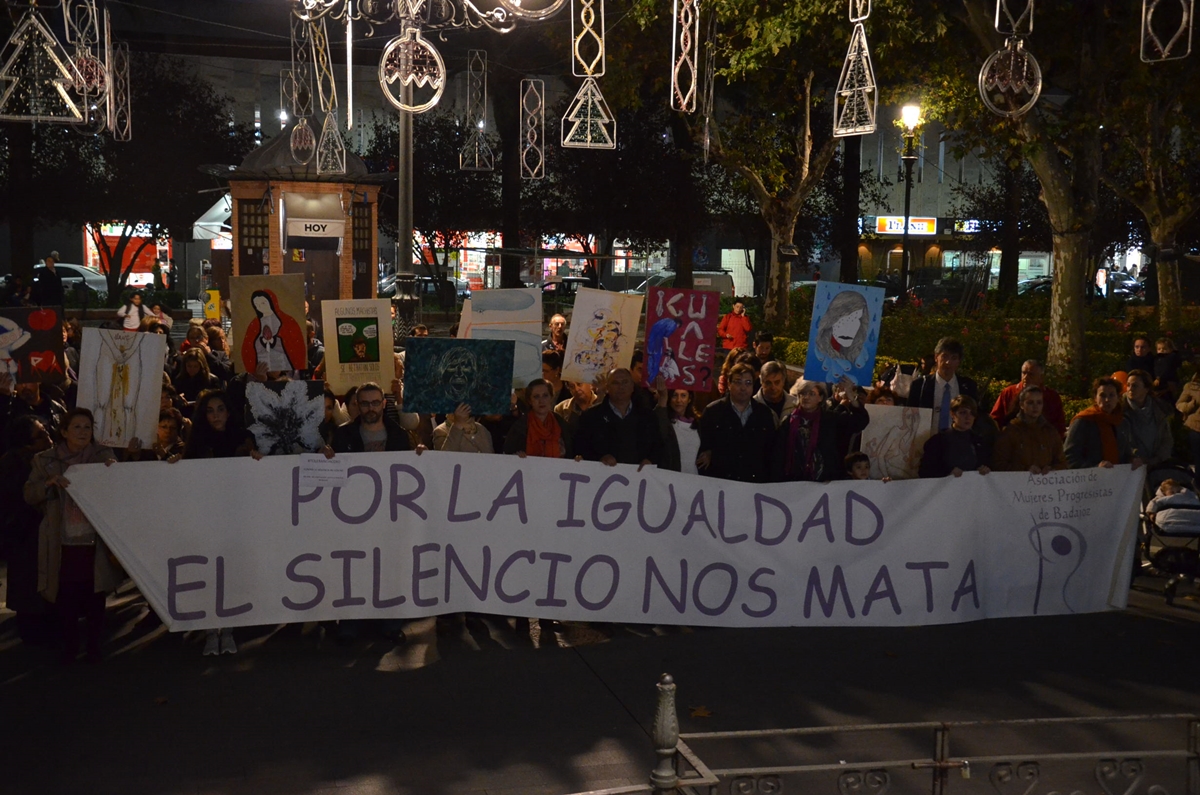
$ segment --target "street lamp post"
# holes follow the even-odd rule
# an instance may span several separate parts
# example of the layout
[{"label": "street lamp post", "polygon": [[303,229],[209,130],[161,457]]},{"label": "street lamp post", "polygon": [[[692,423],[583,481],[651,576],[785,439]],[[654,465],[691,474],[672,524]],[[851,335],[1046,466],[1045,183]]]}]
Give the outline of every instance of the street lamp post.
[{"label": "street lamp post", "polygon": [[907,302],[908,296],[910,269],[909,233],[910,221],[911,197],[913,182],[913,165],[916,159],[915,148],[915,128],[920,124],[920,107],[916,105],[907,105],[902,108],[901,120],[904,127],[905,148],[902,157],[905,169],[905,192],[904,223],[902,243],[901,284],[900,302]]}]

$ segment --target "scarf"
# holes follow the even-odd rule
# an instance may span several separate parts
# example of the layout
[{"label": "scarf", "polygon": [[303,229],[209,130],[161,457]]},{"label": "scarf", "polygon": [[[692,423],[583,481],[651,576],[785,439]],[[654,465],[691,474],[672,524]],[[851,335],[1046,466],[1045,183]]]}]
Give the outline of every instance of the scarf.
[{"label": "scarf", "polygon": [[1119,449],[1115,429],[1123,420],[1123,414],[1119,412],[1112,414],[1106,413],[1096,406],[1091,406],[1078,413],[1074,419],[1093,422],[1098,428],[1102,446],[1102,460],[1107,461],[1115,465],[1119,463]]},{"label": "scarf", "polygon": [[[822,466],[816,455],[817,441],[820,433],[821,409],[809,413],[797,408],[790,416],[785,473],[788,478],[810,481],[816,480]],[[794,465],[798,443],[803,445],[803,465],[800,472],[795,472]]]},{"label": "scarf", "polygon": [[544,420],[539,420],[533,412],[527,415],[526,454],[532,456],[558,458],[560,454],[561,428],[554,414],[548,414]]}]

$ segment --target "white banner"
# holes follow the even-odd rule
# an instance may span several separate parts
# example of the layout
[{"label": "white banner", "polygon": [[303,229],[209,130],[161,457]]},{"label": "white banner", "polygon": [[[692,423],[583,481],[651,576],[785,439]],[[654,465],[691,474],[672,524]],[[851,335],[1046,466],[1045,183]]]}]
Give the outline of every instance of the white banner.
[{"label": "white banner", "polygon": [[340,488],[303,488],[298,457],[73,466],[69,491],[171,630],[356,618],[415,617],[465,611],[569,620],[722,626],[913,625],[1105,610],[1125,606],[1143,475],[1127,466],[1036,475],[1009,472],[904,482],[848,481],[825,484],[747,485],[657,470],[541,459],[430,452],[349,455],[348,485]]}]

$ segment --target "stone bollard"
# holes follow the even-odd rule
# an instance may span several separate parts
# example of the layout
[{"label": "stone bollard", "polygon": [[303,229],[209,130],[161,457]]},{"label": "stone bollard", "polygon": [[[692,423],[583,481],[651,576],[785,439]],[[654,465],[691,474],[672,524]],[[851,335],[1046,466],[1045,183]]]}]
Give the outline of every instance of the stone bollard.
[{"label": "stone bollard", "polygon": [[679,780],[675,765],[676,746],[679,738],[679,728],[675,704],[675,685],[672,676],[663,673],[657,685],[658,697],[653,732],[653,739],[658,760],[650,779],[655,795],[670,795],[675,792]]}]

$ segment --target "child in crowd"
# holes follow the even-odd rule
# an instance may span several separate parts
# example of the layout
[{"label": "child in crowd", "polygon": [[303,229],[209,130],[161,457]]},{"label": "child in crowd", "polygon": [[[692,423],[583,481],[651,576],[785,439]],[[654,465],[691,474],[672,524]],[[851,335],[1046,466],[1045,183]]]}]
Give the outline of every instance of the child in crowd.
[{"label": "child in crowd", "polygon": [[1188,491],[1177,481],[1168,478],[1160,484],[1155,497],[1146,506],[1145,511],[1152,521],[1160,528],[1167,531],[1181,531],[1194,530],[1200,517],[1200,497],[1194,492]]},{"label": "child in crowd", "polygon": [[[846,476],[846,479],[853,480],[871,480],[871,461],[869,456],[863,452],[853,452],[846,456],[844,463]],[[890,482],[892,478],[884,476],[880,482]]]}]

